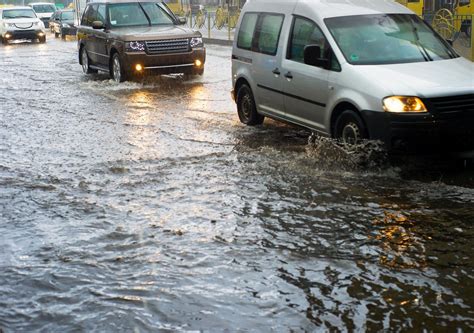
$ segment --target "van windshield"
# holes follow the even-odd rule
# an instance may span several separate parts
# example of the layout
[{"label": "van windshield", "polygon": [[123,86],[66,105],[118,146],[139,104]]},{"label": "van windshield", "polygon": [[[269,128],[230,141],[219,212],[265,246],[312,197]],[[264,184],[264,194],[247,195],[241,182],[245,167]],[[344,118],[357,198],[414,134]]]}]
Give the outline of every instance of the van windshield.
[{"label": "van windshield", "polygon": [[452,48],[421,19],[417,15],[405,14],[381,14],[377,15],[366,15],[330,18],[325,20],[327,26],[347,61],[352,64],[357,65],[388,64],[433,61],[455,58],[459,57]]},{"label": "van windshield", "polygon": [[113,27],[139,26],[160,25],[170,25],[174,24],[173,20],[158,4],[150,2],[142,3],[134,2],[136,3],[124,3],[110,4],[108,8],[110,24]]},{"label": "van windshield", "polygon": [[37,13],[51,13],[56,11],[56,7],[53,5],[43,4],[45,5],[33,5],[32,7],[35,11]]}]

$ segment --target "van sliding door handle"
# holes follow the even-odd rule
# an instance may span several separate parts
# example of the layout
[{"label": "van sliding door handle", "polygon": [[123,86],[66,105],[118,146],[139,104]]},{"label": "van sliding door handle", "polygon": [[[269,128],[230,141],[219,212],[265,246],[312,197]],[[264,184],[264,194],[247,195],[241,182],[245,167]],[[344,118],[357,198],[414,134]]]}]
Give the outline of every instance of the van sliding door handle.
[{"label": "van sliding door handle", "polygon": [[291,72],[287,72],[284,76],[288,79],[291,79],[289,80],[293,79],[293,76]]},{"label": "van sliding door handle", "polygon": [[277,68],[276,68],[271,72],[277,76],[279,76],[281,73],[279,69]]}]

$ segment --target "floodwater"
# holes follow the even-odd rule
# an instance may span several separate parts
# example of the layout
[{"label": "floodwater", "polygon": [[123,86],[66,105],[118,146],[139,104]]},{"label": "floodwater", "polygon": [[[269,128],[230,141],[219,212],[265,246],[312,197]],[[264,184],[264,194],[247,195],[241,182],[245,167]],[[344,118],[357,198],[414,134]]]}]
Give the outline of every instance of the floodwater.
[{"label": "floodwater", "polygon": [[426,331],[471,332],[474,328],[474,169],[472,164],[445,157],[388,157],[375,146],[357,147],[350,152],[325,139],[309,140],[307,131],[269,120],[261,127],[251,129],[240,124],[230,94],[230,47],[208,46],[207,68],[203,78],[164,77],[115,85],[106,75],[85,76],[77,63],[76,42],[55,40],[50,35],[46,45],[24,43],[0,47],[0,332],[126,331],[131,332],[184,331],[365,331]]}]

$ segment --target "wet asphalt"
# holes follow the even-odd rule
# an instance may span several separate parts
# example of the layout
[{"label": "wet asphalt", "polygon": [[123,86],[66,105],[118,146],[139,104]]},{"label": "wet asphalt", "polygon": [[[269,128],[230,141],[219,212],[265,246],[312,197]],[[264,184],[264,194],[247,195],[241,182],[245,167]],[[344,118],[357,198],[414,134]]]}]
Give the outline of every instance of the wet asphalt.
[{"label": "wet asphalt", "polygon": [[49,35],[46,44],[22,43],[0,47],[0,332],[96,332],[253,331],[257,332],[348,331],[396,331],[471,332],[474,328],[474,168],[472,162],[448,156],[389,156],[372,143],[348,151],[327,139],[308,144],[308,131],[270,120],[253,129],[240,124],[231,97],[230,47],[209,45],[204,77],[161,76],[116,85],[104,74],[85,76],[79,67],[75,40],[62,41]]}]

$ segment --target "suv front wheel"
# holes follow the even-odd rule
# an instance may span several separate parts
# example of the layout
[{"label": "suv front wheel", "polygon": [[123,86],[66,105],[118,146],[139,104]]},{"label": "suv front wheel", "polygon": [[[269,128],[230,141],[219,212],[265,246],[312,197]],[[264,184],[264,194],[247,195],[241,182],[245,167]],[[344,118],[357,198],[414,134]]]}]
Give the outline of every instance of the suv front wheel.
[{"label": "suv front wheel", "polygon": [[123,82],[127,80],[127,75],[123,68],[120,58],[119,54],[115,53],[112,58],[111,71],[111,78],[118,83]]}]

